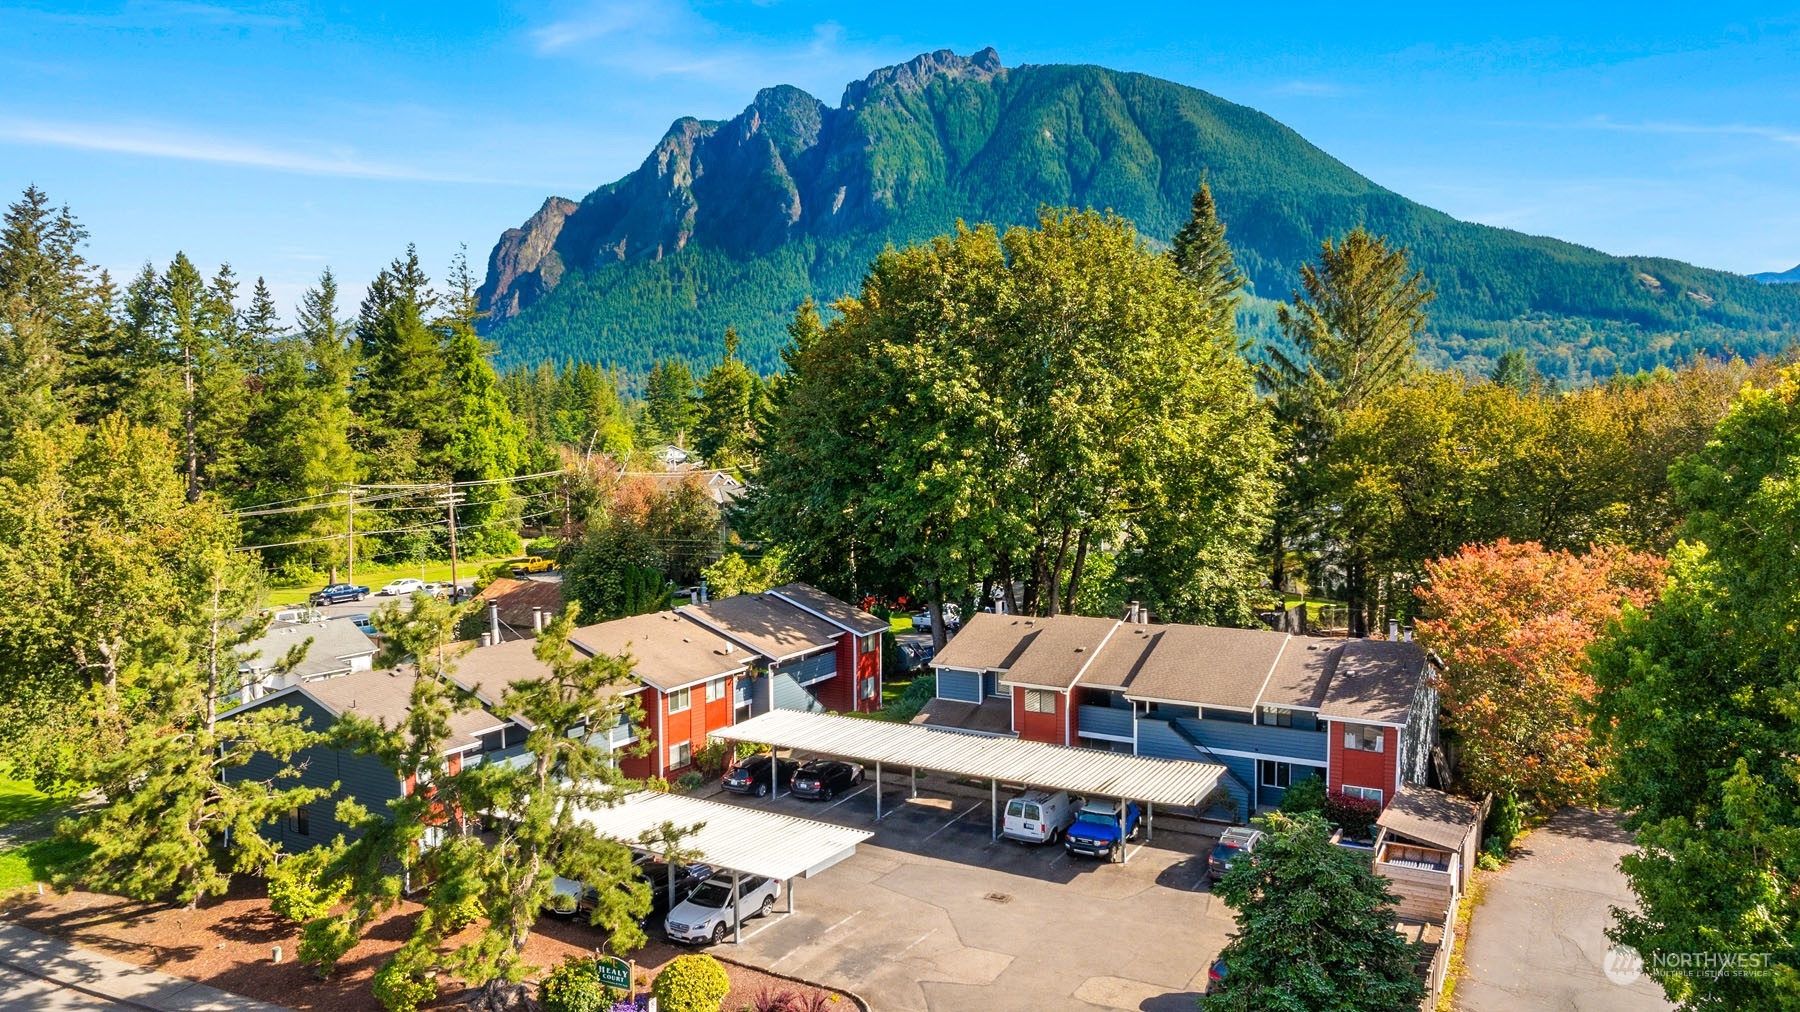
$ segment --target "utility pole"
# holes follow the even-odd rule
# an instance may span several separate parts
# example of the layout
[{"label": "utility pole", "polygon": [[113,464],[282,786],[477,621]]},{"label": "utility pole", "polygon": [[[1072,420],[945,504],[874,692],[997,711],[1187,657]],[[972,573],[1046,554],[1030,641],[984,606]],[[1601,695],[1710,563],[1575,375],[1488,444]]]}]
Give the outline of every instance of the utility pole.
[{"label": "utility pole", "polygon": [[451,578],[452,587],[450,597],[453,604],[458,598],[458,561],[456,519],[455,508],[462,495],[450,485],[444,485],[444,491],[438,496],[438,502],[446,506],[448,517],[449,544],[451,556]]},{"label": "utility pole", "polygon": [[347,582],[354,585],[354,569],[355,553],[354,530],[354,486],[346,486],[347,501],[346,524],[347,558]]}]

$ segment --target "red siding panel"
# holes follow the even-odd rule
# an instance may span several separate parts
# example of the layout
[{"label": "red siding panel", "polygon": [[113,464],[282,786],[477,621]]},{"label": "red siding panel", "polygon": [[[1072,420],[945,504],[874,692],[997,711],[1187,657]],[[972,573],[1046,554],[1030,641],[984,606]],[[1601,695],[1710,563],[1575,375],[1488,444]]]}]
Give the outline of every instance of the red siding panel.
[{"label": "red siding panel", "polygon": [[1058,711],[1054,713],[1032,713],[1025,710],[1025,694],[1027,690],[1021,687],[1013,687],[1014,725],[1022,739],[1066,746],[1067,717],[1065,712],[1067,700],[1064,694],[1056,694]]},{"label": "red siding panel", "polygon": [[1331,721],[1329,725],[1330,772],[1328,783],[1329,789],[1340,790],[1347,785],[1381,790],[1384,806],[1394,795],[1398,778],[1399,730],[1395,728],[1383,728],[1383,751],[1375,753],[1344,747],[1344,726],[1343,722]]}]

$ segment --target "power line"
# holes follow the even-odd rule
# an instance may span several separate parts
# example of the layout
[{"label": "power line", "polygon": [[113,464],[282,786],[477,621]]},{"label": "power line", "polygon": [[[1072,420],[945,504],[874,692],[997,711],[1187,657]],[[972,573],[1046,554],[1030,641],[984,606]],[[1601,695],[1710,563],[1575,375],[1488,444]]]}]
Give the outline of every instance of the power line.
[{"label": "power line", "polygon": [[529,481],[572,473],[567,471],[558,470],[526,475],[482,480],[397,484],[353,484],[326,492],[250,506],[232,511],[235,516],[261,515],[288,512],[300,512],[313,509],[332,508],[342,505],[334,501],[286,509],[271,509],[291,503],[343,495],[346,488],[352,491],[372,491],[378,494],[358,502],[368,502],[403,496],[409,491],[428,492],[446,488],[467,488]]},{"label": "power line", "polygon": [[[250,551],[330,541],[343,540],[343,534],[313,538],[263,545],[239,546],[235,551]],[[556,514],[559,510],[546,510],[537,513],[525,515],[518,518],[502,518],[477,524],[459,526],[463,530],[475,529],[507,523],[522,523],[526,521]],[[385,536],[422,531],[439,527],[438,523],[427,523],[407,527],[391,529],[374,532],[364,532],[364,536]]]}]

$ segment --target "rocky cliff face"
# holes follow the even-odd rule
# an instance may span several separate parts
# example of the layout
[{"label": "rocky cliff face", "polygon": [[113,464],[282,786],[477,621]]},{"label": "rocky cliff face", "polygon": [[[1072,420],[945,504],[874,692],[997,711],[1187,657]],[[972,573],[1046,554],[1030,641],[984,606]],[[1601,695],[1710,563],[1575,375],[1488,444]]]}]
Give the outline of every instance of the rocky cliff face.
[{"label": "rocky cliff face", "polygon": [[802,234],[824,234],[879,227],[923,180],[916,166],[882,151],[882,142],[900,120],[909,128],[931,113],[907,100],[934,82],[989,81],[1006,71],[991,47],[966,58],[944,49],[877,72],[848,87],[837,109],[790,85],[763,89],[744,112],[723,123],[684,118],[675,122],[636,171],[591,193],[579,203],[553,196],[523,226],[506,231],[490,254],[487,275],[479,293],[492,326],[516,316],[555,290],[569,269],[586,270],[610,261],[660,260],[699,240],[736,257],[768,253]]}]

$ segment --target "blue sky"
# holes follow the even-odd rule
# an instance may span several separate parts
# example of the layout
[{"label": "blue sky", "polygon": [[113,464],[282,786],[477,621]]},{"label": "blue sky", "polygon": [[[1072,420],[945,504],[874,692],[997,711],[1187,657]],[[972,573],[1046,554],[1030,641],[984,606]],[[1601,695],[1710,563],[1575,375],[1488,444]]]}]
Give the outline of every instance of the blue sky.
[{"label": "blue sky", "polygon": [[479,268],[498,232],[527,218],[550,192],[575,197],[634,168],[676,116],[729,117],[766,84],[794,83],[835,105],[846,82],[929,49],[997,47],[1005,63],[1089,62],[1166,77],[1266,111],[1373,180],[1460,217],[1571,239],[1615,253],[1660,254],[1736,271],[1785,269],[1800,262],[1800,12],[1762,4],[1219,5],[915,2],[853,5],[787,0],[735,3],[670,0],[528,4],[221,3],[137,0],[128,3],[0,5],[0,187],[9,198],[33,181],[73,208],[92,230],[91,258],[122,275],[184,249],[207,269],[228,260],[242,277],[267,276],[286,313],[302,288],[331,264],[353,299],[380,266],[414,241],[437,275],[463,242]]}]

